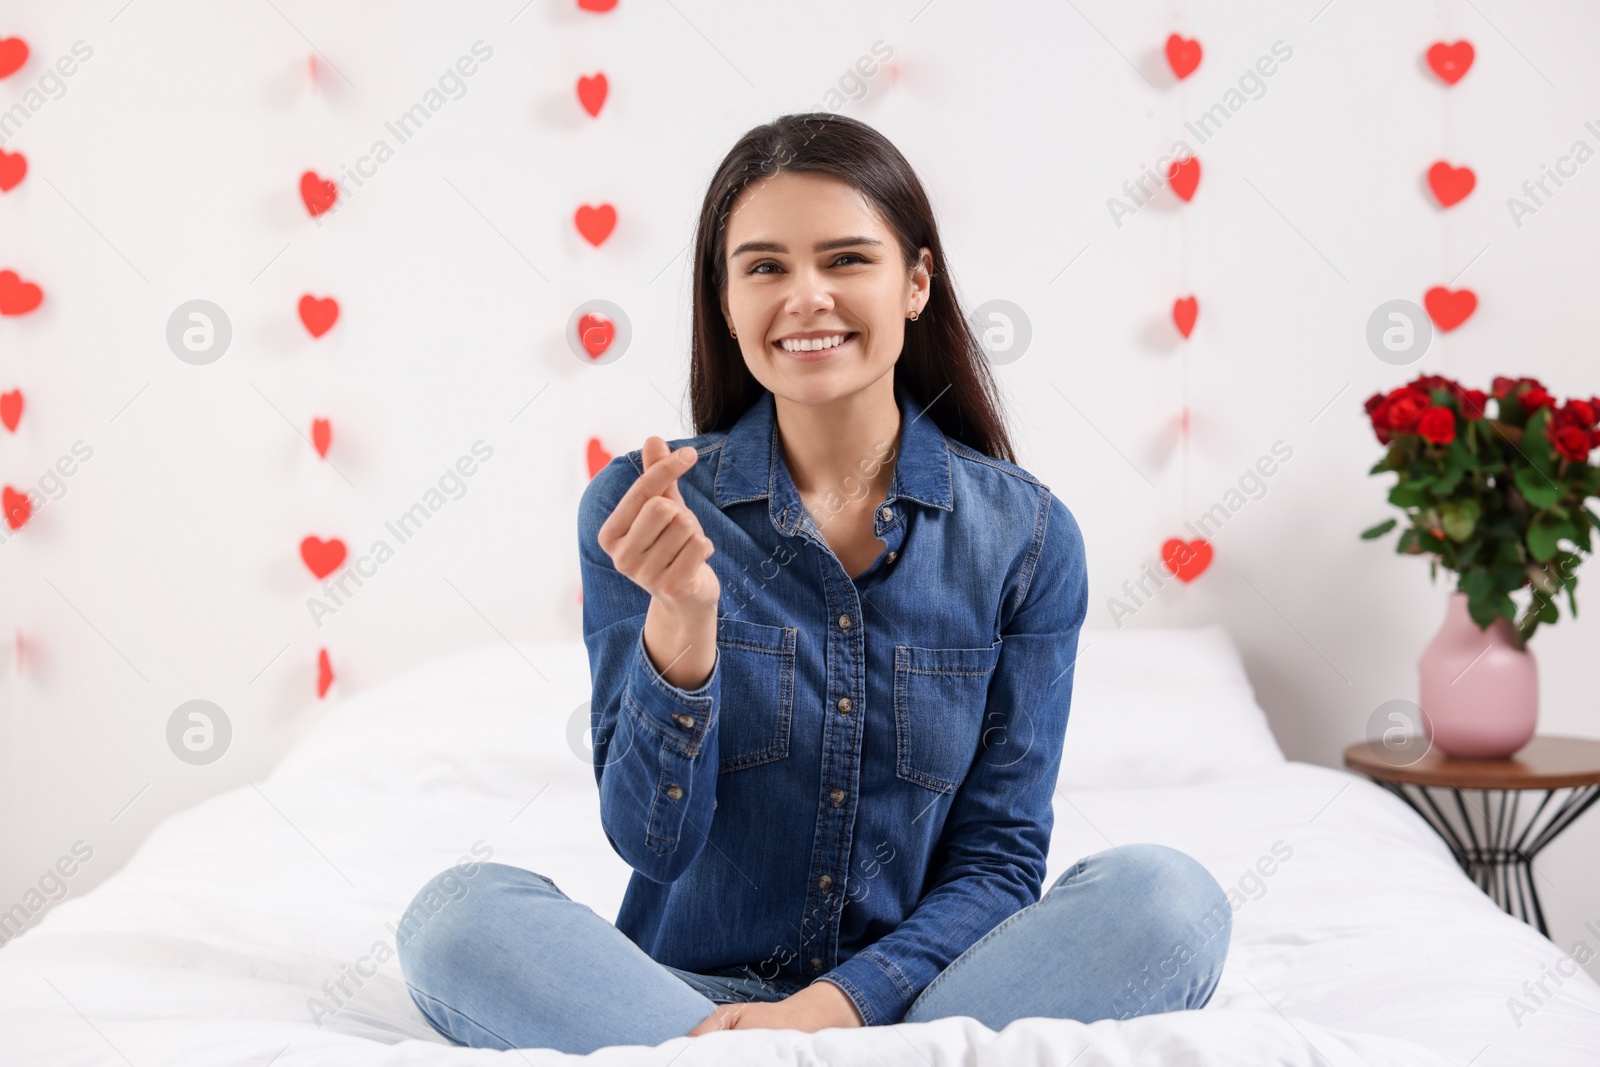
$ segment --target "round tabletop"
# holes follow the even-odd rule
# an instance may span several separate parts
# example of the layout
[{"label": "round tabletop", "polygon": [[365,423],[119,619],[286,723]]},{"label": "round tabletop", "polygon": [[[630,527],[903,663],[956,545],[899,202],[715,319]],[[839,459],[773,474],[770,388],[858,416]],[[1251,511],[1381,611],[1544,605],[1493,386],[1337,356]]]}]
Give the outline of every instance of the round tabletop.
[{"label": "round tabletop", "polygon": [[1548,789],[1600,785],[1600,740],[1543,735],[1535,737],[1509,758],[1468,760],[1453,758],[1433,747],[1416,762],[1401,763],[1406,758],[1384,750],[1381,745],[1366,740],[1349,746],[1342,754],[1346,767],[1372,778],[1417,785],[1481,789]]}]

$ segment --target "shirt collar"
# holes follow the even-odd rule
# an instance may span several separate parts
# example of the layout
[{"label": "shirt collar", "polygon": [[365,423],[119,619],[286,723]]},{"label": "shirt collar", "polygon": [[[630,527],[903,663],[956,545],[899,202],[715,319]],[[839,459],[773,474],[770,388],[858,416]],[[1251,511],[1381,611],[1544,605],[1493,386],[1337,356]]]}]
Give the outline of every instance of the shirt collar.
[{"label": "shirt collar", "polygon": [[[765,389],[759,399],[736,421],[724,440],[714,486],[714,501],[719,508],[767,497],[773,524],[791,537],[798,529],[806,508],[795,487],[780,448],[775,415],[775,397]],[[894,390],[901,417],[899,447],[894,456],[894,471],[886,503],[902,498],[945,510],[953,510],[952,483],[945,435],[897,379]]]}]

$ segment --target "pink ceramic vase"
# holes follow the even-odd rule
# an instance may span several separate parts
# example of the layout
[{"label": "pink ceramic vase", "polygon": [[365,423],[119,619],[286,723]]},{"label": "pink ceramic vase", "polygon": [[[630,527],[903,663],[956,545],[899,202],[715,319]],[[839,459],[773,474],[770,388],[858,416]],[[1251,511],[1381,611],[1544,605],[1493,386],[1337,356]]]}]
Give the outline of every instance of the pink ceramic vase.
[{"label": "pink ceramic vase", "polygon": [[1487,631],[1480,629],[1469,614],[1467,593],[1454,591],[1450,597],[1443,625],[1424,651],[1419,662],[1421,707],[1434,745],[1448,756],[1466,759],[1493,759],[1509,757],[1534,737],[1538,707],[1538,668],[1531,650],[1516,648],[1516,633],[1510,620],[1498,615]]}]

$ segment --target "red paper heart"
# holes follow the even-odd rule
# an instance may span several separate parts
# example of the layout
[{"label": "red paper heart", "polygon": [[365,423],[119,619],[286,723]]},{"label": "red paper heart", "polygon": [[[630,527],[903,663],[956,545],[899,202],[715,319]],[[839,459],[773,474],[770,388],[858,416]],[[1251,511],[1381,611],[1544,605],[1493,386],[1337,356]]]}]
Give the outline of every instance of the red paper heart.
[{"label": "red paper heart", "polygon": [[312,440],[315,448],[319,455],[325,458],[331,441],[331,422],[325,418],[315,418],[312,425]]},{"label": "red paper heart", "polygon": [[1200,165],[1197,156],[1192,156],[1183,161],[1173,161],[1169,167],[1167,176],[1174,193],[1186,202],[1191,200],[1197,187],[1200,176]]},{"label": "red paper heart", "polygon": [[0,78],[6,77],[18,70],[27,60],[29,53],[29,49],[26,43],[20,38],[8,38],[0,41]]},{"label": "red paper heart", "polygon": [[582,106],[592,117],[597,116],[604,104],[608,94],[608,81],[604,72],[590,76],[580,77],[577,83],[577,94]]},{"label": "red paper heart", "polygon": [[27,167],[26,158],[20,153],[10,153],[0,150],[0,191],[9,191],[20,183],[26,175]]},{"label": "red paper heart", "polygon": [[1213,558],[1213,551],[1210,544],[1201,538],[1188,542],[1173,537],[1162,544],[1162,559],[1169,572],[1185,583],[1191,582],[1207,569]]},{"label": "red paper heart", "polygon": [[1465,198],[1475,187],[1475,174],[1470,168],[1464,167],[1456,168],[1443,161],[1438,161],[1431,166],[1428,172],[1428,179],[1430,187],[1442,206],[1449,207]]},{"label": "red paper heart", "polygon": [[327,650],[324,648],[319,650],[318,661],[317,695],[319,699],[323,698],[334,679],[331,663]]},{"label": "red paper heart", "polygon": [[592,359],[599,358],[609,347],[615,335],[615,324],[607,317],[595,312],[585,313],[578,323],[578,327],[581,343]]},{"label": "red paper heart", "polygon": [[308,170],[302,174],[300,186],[301,195],[307,209],[312,217],[319,216],[331,208],[337,199],[338,188],[335,182],[322,180],[314,171]]},{"label": "red paper heart", "polygon": [[1436,42],[1427,49],[1426,58],[1428,64],[1435,74],[1448,84],[1454,85],[1471,67],[1475,57],[1474,49],[1470,41],[1463,40],[1450,44]]},{"label": "red paper heart", "polygon": [[19,389],[0,395],[0,424],[4,424],[9,431],[15,432],[20,421],[23,409],[23,394]]},{"label": "red paper heart", "polygon": [[31,504],[26,494],[18,492],[6,485],[0,492],[0,510],[4,515],[7,523],[12,530],[20,529],[28,520],[31,515]]},{"label": "red paper heart", "polygon": [[0,315],[18,315],[30,312],[37,308],[42,300],[42,292],[38,285],[28,282],[23,282],[14,270],[0,270]]},{"label": "red paper heart", "polygon": [[328,331],[336,322],[339,314],[339,305],[334,298],[318,298],[306,293],[299,301],[298,310],[301,321],[314,338],[318,338]]},{"label": "red paper heart", "polygon": [[1175,33],[1166,40],[1166,55],[1170,66],[1175,74],[1180,80],[1185,78],[1197,68],[1201,60],[1202,50],[1198,40],[1188,40]]},{"label": "red paper heart", "polygon": [[584,238],[597,247],[607,239],[615,227],[617,216],[615,208],[609,204],[603,204],[596,207],[585,205],[578,207],[575,216],[575,225]]},{"label": "red paper heart", "polygon": [[615,8],[617,0],[578,0],[578,7],[583,10],[599,13],[607,12]]},{"label": "red paper heart", "polygon": [[307,566],[318,579],[324,578],[340,566],[346,558],[346,545],[340,540],[335,538],[325,542],[314,536],[308,536],[301,541],[300,550],[301,557]]},{"label": "red paper heart", "polygon": [[1424,298],[1424,305],[1430,317],[1439,329],[1446,331],[1454,329],[1472,315],[1477,305],[1476,293],[1469,289],[1452,291],[1444,287],[1436,286],[1427,291]]},{"label": "red paper heart", "polygon": [[1198,315],[1198,305],[1195,297],[1190,296],[1175,300],[1172,309],[1173,320],[1180,333],[1186,338],[1190,336]]},{"label": "red paper heart", "polygon": [[587,447],[587,462],[589,475],[591,479],[612,460],[613,455],[604,449],[598,438],[590,438]]}]

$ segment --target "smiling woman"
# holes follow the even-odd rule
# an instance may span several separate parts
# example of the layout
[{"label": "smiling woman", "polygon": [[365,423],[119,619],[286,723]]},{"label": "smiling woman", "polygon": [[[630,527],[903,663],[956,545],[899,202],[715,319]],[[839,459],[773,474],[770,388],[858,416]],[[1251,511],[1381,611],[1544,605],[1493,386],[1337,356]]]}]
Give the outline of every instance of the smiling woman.
[{"label": "smiling woman", "polygon": [[606,841],[634,870],[614,926],[535,872],[491,863],[480,891],[400,948],[410,995],[441,1034],[474,1047],[545,1047],[576,1053],[731,1028],[830,1029],[970,1015],[996,1030],[1025,1015],[1092,1020],[1204,1006],[1216,985],[1230,937],[1231,911],[1219,884],[1195,859],[1164,845],[1133,843],[1081,858],[1048,888],[1044,878],[1077,646],[1089,598],[1083,536],[1068,506],[1014,460],[989,364],[955,298],[927,195],[903,155],[880,133],[853,119],[818,113],[786,116],[745,133],[713,175],[696,237],[691,386],[696,436],[667,441],[655,435],[598,471],[586,487],[577,515],[595,774]]}]

